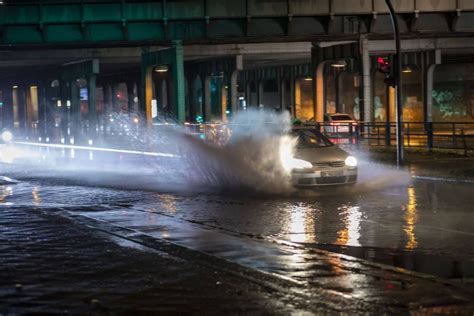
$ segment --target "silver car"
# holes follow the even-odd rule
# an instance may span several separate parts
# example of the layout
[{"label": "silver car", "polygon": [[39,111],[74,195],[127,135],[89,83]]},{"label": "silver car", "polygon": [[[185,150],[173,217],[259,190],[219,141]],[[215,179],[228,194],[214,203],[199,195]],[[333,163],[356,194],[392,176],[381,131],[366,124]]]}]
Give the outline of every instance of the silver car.
[{"label": "silver car", "polygon": [[333,144],[329,139],[313,128],[295,128],[291,131],[291,135],[297,138],[297,150],[295,156],[296,163],[292,170],[292,180],[294,185],[298,187],[305,187],[352,184],[357,182],[357,159],[345,151]]}]

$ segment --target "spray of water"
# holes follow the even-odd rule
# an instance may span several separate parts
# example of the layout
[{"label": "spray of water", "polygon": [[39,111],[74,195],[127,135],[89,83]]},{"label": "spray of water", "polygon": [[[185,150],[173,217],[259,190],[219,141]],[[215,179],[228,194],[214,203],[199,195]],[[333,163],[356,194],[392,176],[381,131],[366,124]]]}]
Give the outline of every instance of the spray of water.
[{"label": "spray of water", "polygon": [[283,164],[282,157],[290,157],[294,149],[295,141],[287,135],[291,126],[289,114],[280,114],[259,110],[249,110],[237,114],[228,125],[228,139],[224,144],[216,145],[211,143],[198,141],[188,135],[178,134],[182,136],[182,143],[185,144],[182,156],[191,176],[189,179],[192,183],[209,186],[226,190],[250,190],[267,193],[288,193],[292,191],[290,172]]},{"label": "spray of water", "polygon": [[[129,116],[119,115],[111,116],[115,135],[108,141],[104,139],[93,139],[93,146],[85,145],[23,145],[8,149],[15,154],[12,161],[35,166],[32,172],[39,176],[56,177],[61,176],[70,180],[93,185],[103,185],[123,188],[168,191],[203,191],[241,191],[243,190],[268,193],[289,193],[292,189],[289,172],[281,158],[291,156],[296,142],[286,134],[291,127],[289,115],[259,110],[249,110],[239,113],[225,126],[208,127],[205,134],[189,133],[189,126],[183,127],[169,122],[151,129],[142,128],[133,122]],[[205,141],[198,136],[206,136]]]},{"label": "spray of water", "polygon": [[[114,135],[108,139],[93,139],[94,146],[67,145],[41,146],[26,145],[14,147],[8,146],[0,150],[0,160],[18,165],[17,170],[26,171],[25,165],[33,166],[28,176],[62,178],[84,184],[166,192],[186,191],[211,192],[222,191],[243,193],[243,191],[272,194],[289,194],[295,191],[291,183],[289,166],[295,150],[296,140],[288,135],[291,125],[289,113],[277,113],[256,109],[239,112],[226,125],[207,126],[204,131],[197,126],[193,129],[188,126],[180,126],[165,119],[163,124],[150,129],[144,128],[134,122],[134,117],[118,114],[110,117],[114,124]],[[359,159],[359,180],[357,185],[349,188],[314,189],[312,194],[339,194],[340,192],[359,193],[395,186],[403,186],[409,183],[410,177],[408,172],[374,162],[366,152],[352,149],[348,150]]]}]

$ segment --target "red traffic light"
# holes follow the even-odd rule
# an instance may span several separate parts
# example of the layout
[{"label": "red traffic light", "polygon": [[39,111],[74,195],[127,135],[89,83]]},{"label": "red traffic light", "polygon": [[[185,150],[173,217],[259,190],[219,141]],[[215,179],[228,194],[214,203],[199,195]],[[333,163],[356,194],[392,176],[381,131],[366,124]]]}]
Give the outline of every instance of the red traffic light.
[{"label": "red traffic light", "polygon": [[396,85],[396,81],[395,79],[393,66],[392,62],[392,58],[388,57],[377,57],[378,71],[384,74],[385,78],[384,79],[384,83],[391,86],[395,86]]},{"label": "red traffic light", "polygon": [[378,70],[384,74],[392,72],[391,71],[391,62],[389,58],[387,57],[378,57],[377,60],[378,66]]}]

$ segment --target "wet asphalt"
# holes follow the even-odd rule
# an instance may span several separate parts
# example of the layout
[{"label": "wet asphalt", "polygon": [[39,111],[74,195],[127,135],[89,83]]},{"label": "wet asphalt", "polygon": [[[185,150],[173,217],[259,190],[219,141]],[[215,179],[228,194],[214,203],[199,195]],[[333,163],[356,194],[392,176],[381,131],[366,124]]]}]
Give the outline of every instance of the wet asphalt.
[{"label": "wet asphalt", "polygon": [[[380,286],[367,280],[368,272],[351,279],[351,273],[337,274],[337,267],[346,271],[368,268],[365,260],[447,279],[464,288],[460,293],[469,297],[474,276],[474,248],[470,246],[474,233],[474,193],[474,160],[456,158],[413,163],[401,170],[368,160],[361,160],[359,183],[352,187],[327,188],[272,194],[233,189],[222,192],[201,188],[183,190],[173,181],[158,179],[159,186],[149,187],[151,183],[163,174],[154,169],[135,173],[126,168],[126,172],[97,171],[76,173],[70,170],[62,172],[17,164],[2,165],[3,175],[19,181],[18,183],[5,181],[0,187],[0,201],[2,209],[36,209],[57,214],[74,222],[108,232],[124,229],[113,241],[120,245],[126,240],[136,244],[146,244],[142,239],[134,239],[138,231],[161,241],[168,241],[181,247],[227,260],[247,268],[265,272],[294,281],[347,294],[349,298],[366,297],[366,304],[358,311],[365,311],[379,293],[382,302],[389,299]],[[322,277],[324,269],[308,268],[308,264],[323,261],[332,268],[331,273]],[[349,263],[340,262],[344,256],[321,258],[333,253],[363,259]],[[422,298],[422,286],[411,294],[410,304]],[[387,282],[402,288],[413,280]],[[147,167],[151,161],[147,158],[146,162],[138,165]],[[380,272],[379,266],[369,268]],[[442,291],[431,296],[438,298]],[[148,243],[144,248],[153,249]]]}]

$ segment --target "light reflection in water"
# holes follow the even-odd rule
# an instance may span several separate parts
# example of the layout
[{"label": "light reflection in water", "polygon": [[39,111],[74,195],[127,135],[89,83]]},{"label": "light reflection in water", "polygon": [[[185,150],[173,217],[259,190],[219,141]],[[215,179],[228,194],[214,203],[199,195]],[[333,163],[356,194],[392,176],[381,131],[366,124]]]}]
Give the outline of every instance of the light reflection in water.
[{"label": "light reflection in water", "polygon": [[416,248],[417,244],[415,232],[415,225],[417,221],[418,217],[417,210],[417,201],[414,187],[408,187],[408,203],[406,207],[404,216],[405,224],[403,228],[407,236],[407,242],[404,248],[411,250]]},{"label": "light reflection in water", "polygon": [[161,205],[164,210],[168,213],[175,214],[177,210],[176,203],[176,197],[172,195],[168,194],[159,194],[158,197]]},{"label": "light reflection in water", "polygon": [[294,205],[289,205],[290,220],[288,226],[289,235],[290,241],[295,242],[317,242],[316,237],[314,231],[315,223],[315,219],[311,215],[315,210],[309,206],[301,205],[296,206]]},{"label": "light reflection in water", "polygon": [[37,186],[34,186],[32,190],[33,203],[34,205],[39,206],[41,203],[41,198],[39,194],[39,189],[41,189]]},{"label": "light reflection in water", "polygon": [[340,214],[343,216],[342,221],[344,225],[342,229],[338,231],[337,236],[336,244],[342,245],[355,246],[361,246],[359,241],[360,235],[360,223],[362,215],[361,211],[359,206],[343,206],[338,209],[343,211]]},{"label": "light reflection in water", "polygon": [[8,186],[2,186],[0,189],[0,203],[6,203],[6,199],[7,197],[12,195],[13,194],[13,190],[12,187]]}]

